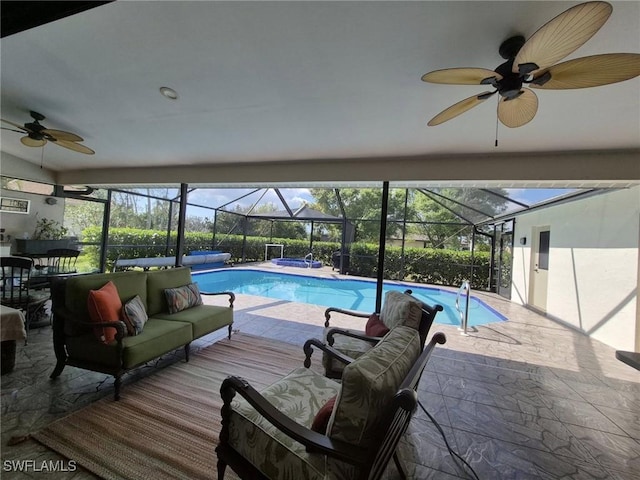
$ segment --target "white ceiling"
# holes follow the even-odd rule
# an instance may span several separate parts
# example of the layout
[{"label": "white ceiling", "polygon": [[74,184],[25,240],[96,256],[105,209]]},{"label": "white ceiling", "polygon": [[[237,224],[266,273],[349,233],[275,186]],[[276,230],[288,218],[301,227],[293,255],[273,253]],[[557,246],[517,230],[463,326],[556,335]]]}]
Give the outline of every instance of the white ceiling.
[{"label": "white ceiling", "polygon": [[[636,149],[640,148],[640,78],[612,85],[580,90],[538,91],[539,112],[532,122],[518,129],[499,128],[500,147],[494,147],[496,116],[494,99],[439,127],[426,127],[427,120],[449,105],[488,88],[426,84],[419,78],[429,70],[462,66],[494,68],[504,61],[497,52],[501,41],[516,33],[529,37],[539,26],[578,2],[529,1],[357,2],[300,2],[118,1],[3,38],[1,45],[1,117],[19,123],[30,121],[29,109],[46,115],[45,127],[77,132],[97,154],[89,157],[51,144],[44,149],[45,167],[61,172],[101,168],[208,165],[348,158]],[[602,53],[640,52],[640,2],[613,2],[613,14],[602,30],[569,58]],[[22,146],[19,134],[2,130],[1,151],[36,164],[41,162],[42,149]],[[177,102],[164,98],[157,89],[169,85],[180,94]]]}]

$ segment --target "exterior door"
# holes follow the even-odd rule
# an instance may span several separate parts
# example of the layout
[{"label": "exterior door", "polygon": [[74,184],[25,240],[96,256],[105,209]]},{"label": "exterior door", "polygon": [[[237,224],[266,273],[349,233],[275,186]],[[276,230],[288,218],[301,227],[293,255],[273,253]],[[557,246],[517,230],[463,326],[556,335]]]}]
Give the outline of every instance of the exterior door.
[{"label": "exterior door", "polygon": [[547,296],[549,265],[550,235],[550,227],[543,227],[538,229],[534,239],[534,243],[532,250],[532,269],[531,280],[530,305],[539,310],[546,312],[547,308]]}]

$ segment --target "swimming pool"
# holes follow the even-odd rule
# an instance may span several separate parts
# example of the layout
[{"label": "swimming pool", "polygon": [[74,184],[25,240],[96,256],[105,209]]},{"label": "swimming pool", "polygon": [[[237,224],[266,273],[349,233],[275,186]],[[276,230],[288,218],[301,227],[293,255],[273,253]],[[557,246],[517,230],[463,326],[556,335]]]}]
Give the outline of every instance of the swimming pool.
[{"label": "swimming pool", "polygon": [[[230,290],[235,293],[260,296],[296,302],[368,312],[373,312],[375,308],[376,281],[325,278],[249,269],[226,269],[211,272],[193,273],[193,277],[202,291],[217,291]],[[455,306],[456,294],[433,287],[421,287],[396,282],[384,285],[383,292],[390,290],[403,291],[410,287],[415,297],[428,304],[441,304],[445,309],[436,316],[436,323],[443,324],[460,325],[460,318]],[[506,321],[507,318],[477,298],[472,296],[469,303],[468,326],[475,326],[493,322]],[[461,304],[464,309],[464,302],[461,298]]]}]

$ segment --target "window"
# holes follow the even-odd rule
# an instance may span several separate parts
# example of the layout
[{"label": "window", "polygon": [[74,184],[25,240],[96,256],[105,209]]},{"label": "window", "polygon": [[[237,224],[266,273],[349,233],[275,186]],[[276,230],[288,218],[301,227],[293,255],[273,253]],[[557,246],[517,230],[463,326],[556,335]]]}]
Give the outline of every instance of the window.
[{"label": "window", "polygon": [[13,213],[28,214],[30,206],[30,201],[25,199],[21,199],[2,197],[0,200],[0,211],[4,212]]},{"label": "window", "polygon": [[539,238],[539,251],[538,268],[544,270],[549,270],[549,258],[550,236],[550,231],[541,231]]},{"label": "window", "polygon": [[23,192],[50,196],[54,194],[54,185],[36,182],[8,177],[3,176],[1,180],[2,188],[6,190],[18,191]]}]

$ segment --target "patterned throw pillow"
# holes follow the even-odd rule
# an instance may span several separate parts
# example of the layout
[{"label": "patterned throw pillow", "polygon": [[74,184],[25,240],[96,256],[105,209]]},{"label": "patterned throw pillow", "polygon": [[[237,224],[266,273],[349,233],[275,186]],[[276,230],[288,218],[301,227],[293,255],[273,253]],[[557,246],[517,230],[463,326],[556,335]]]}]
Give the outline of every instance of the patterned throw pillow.
[{"label": "patterned throw pillow", "polygon": [[422,306],[420,302],[412,297],[399,291],[389,291],[385,296],[383,307],[380,313],[380,318],[386,326],[390,329],[400,325],[408,326],[417,330],[421,321],[422,311]]},{"label": "patterned throw pillow", "polygon": [[123,307],[123,319],[127,327],[128,335],[131,336],[137,335],[141,333],[145,324],[148,320],[148,316],[144,304],[139,295],[137,295],[125,303]]},{"label": "patterned throw pillow", "polygon": [[381,337],[385,335],[389,332],[389,328],[382,322],[377,314],[373,313],[369,318],[367,322],[365,327],[365,331],[366,335],[376,337]]},{"label": "patterned throw pillow", "polygon": [[[121,320],[122,305],[117,288],[113,282],[109,281],[104,286],[97,290],[90,290],[87,301],[87,305],[91,321],[95,323],[99,323],[117,321]],[[106,344],[110,343],[115,340],[117,329],[109,327],[95,327],[94,332],[100,341]]]},{"label": "patterned throw pillow", "polygon": [[169,313],[176,313],[189,308],[200,305],[202,304],[202,300],[197,283],[191,283],[189,284],[175,288],[169,288],[164,290],[169,309]]}]

